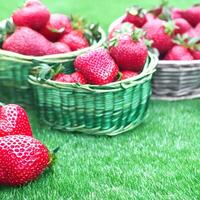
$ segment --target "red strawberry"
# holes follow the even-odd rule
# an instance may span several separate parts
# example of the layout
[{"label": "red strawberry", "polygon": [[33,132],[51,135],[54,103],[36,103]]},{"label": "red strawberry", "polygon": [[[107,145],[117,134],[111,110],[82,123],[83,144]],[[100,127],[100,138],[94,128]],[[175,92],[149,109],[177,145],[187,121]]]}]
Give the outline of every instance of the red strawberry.
[{"label": "red strawberry", "polygon": [[175,34],[183,34],[190,30],[191,28],[192,30],[192,26],[184,19],[182,18],[178,18],[174,20],[176,26],[175,30]]},{"label": "red strawberry", "polygon": [[29,136],[15,135],[11,136],[7,136],[0,138],[0,164],[1,162],[0,169],[0,185],[6,185],[17,186],[22,185],[34,180],[48,167],[52,160],[51,156],[49,154],[47,147],[37,140]]},{"label": "red strawberry", "polygon": [[200,60],[200,51],[198,50],[192,50],[190,51],[192,55],[195,60]]},{"label": "red strawberry", "polygon": [[129,22],[135,25],[136,27],[141,28],[147,21],[146,17],[146,13],[145,10],[136,6],[135,6],[131,7],[131,8],[127,10],[127,13],[123,21],[124,22]]},{"label": "red strawberry", "polygon": [[35,30],[39,30],[45,26],[48,21],[50,17],[50,14],[48,10],[44,5],[40,4],[35,1],[29,2],[27,2],[26,7],[19,9],[14,12],[12,17],[14,22],[16,26],[24,26],[29,27]]},{"label": "red strawberry", "polygon": [[55,42],[57,43],[54,43],[56,50],[57,48],[58,53],[66,53],[71,52],[71,50],[69,46],[65,44],[60,42]]},{"label": "red strawberry", "polygon": [[55,76],[54,79],[55,81],[69,83],[74,83],[87,84],[87,82],[83,75],[79,72],[75,72],[75,73],[68,75],[70,74],[64,74],[62,73]]},{"label": "red strawberry", "polygon": [[177,8],[173,8],[171,12],[171,16],[173,20],[174,19],[182,18],[181,15],[182,10]]},{"label": "red strawberry", "polygon": [[32,6],[37,5],[42,5],[42,2],[39,0],[27,0],[24,5],[24,7]]},{"label": "red strawberry", "polygon": [[122,74],[121,80],[123,80],[131,78],[136,76],[139,74],[137,72],[129,71],[123,71],[121,72]]},{"label": "red strawberry", "polygon": [[20,27],[9,37],[4,41],[2,48],[5,50],[6,50],[22,54],[27,55],[40,56],[49,54],[56,53],[56,50],[53,44],[49,41],[43,36],[39,33],[27,27]]},{"label": "red strawberry", "polygon": [[197,33],[196,29],[192,28],[185,33],[185,34],[190,37],[194,38],[199,36],[198,31]]},{"label": "red strawberry", "polygon": [[113,82],[119,71],[117,66],[110,55],[109,54],[108,50],[102,48],[98,48],[100,49],[93,50],[77,57],[74,64],[76,69],[81,72],[90,84],[101,85],[107,84]]},{"label": "red strawberry", "polygon": [[200,36],[200,23],[195,27],[195,31],[199,38]]},{"label": "red strawberry", "polygon": [[164,58],[164,60],[193,60],[193,57],[187,48],[183,46],[175,45],[166,55]]},{"label": "red strawberry", "polygon": [[155,20],[155,16],[153,14],[149,13],[147,13],[146,16],[147,22],[154,20]]},{"label": "red strawberry", "polygon": [[113,58],[118,66],[119,66],[121,70],[130,70],[138,72],[142,70],[147,58],[148,54],[148,50],[143,40],[139,39],[136,35],[137,35],[136,31],[135,31],[132,36],[124,35],[121,36],[118,40],[117,44],[114,46],[111,45],[110,50],[110,54]]},{"label": "red strawberry", "polygon": [[66,16],[62,14],[51,14],[50,18],[48,22],[44,28],[40,31],[47,39],[53,42],[55,42],[59,40],[62,36],[64,33],[68,33],[72,31],[72,27],[70,19]]},{"label": "red strawberry", "polygon": [[73,31],[68,34],[65,34],[59,41],[68,45],[72,51],[74,51],[88,47],[89,47],[89,43],[86,38],[85,38],[83,33],[80,31]]},{"label": "red strawberry", "polygon": [[134,29],[134,25],[133,24],[128,22],[124,22],[124,23],[119,24],[115,27],[113,29],[109,34],[108,38],[109,40],[115,37],[117,37],[123,34],[126,34],[131,35]]},{"label": "red strawberry", "polygon": [[146,23],[143,28],[146,32],[146,38],[153,41],[152,47],[157,48],[161,55],[165,53],[170,49],[172,48],[173,44],[172,38],[174,31],[174,24],[171,22],[167,22],[157,19]]},{"label": "red strawberry", "polygon": [[186,19],[194,28],[200,21],[200,5],[196,6],[194,6],[183,11],[181,13],[182,18]]},{"label": "red strawberry", "polygon": [[32,136],[32,132],[28,117],[25,110],[21,107],[17,105],[11,104],[10,105],[0,106],[0,137],[10,135],[16,135],[21,134],[23,135]]}]

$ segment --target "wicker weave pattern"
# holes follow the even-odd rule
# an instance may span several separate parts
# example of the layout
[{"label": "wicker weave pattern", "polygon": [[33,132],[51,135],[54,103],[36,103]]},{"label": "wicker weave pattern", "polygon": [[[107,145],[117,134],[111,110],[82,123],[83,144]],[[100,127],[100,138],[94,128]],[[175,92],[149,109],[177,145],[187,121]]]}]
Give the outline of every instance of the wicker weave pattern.
[{"label": "wicker weave pattern", "polygon": [[96,86],[86,85],[82,86],[74,84],[67,84],[51,81],[47,81],[43,84],[37,81],[37,79],[32,76],[29,77],[29,81],[33,85],[36,102],[40,116],[41,121],[47,124],[53,128],[69,132],[73,131],[96,135],[115,135],[132,129],[141,123],[144,119],[146,115],[148,107],[149,99],[151,95],[151,80],[157,61],[156,57],[151,55],[151,60],[146,69],[139,77],[115,83],[110,84],[103,86]]},{"label": "wicker weave pattern", "polygon": [[160,61],[157,67],[157,71],[154,76],[153,79],[153,98],[160,99],[176,100],[181,99],[190,99],[200,97],[200,61],[189,61],[191,62],[183,61]]},{"label": "wicker weave pattern", "polygon": [[[33,94],[32,90],[27,80],[30,69],[34,66],[36,61],[38,62],[50,64],[57,63],[62,63],[66,69],[66,73],[70,73],[74,71],[72,63],[77,56],[92,49],[100,47],[105,42],[106,38],[105,32],[99,27],[99,31],[101,34],[101,41],[95,41],[92,46],[84,49],[73,52],[62,54],[37,57],[31,56],[27,56],[7,51],[1,50],[0,48],[0,101],[7,103],[16,103],[28,105],[32,105],[32,100]],[[5,20],[0,22],[0,26],[3,27],[5,26]]]}]

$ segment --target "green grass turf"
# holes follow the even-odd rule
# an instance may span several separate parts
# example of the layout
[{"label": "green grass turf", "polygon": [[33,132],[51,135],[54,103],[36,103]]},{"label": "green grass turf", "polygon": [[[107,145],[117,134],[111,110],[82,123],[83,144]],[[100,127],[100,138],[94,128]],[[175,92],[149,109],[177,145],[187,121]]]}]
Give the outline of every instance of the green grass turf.
[{"label": "green grass turf", "polygon": [[[200,100],[190,100],[192,101],[170,102],[163,102],[155,101],[150,104],[150,115],[147,121],[135,130],[113,138],[107,137],[95,137],[83,135],[69,134],[53,131],[39,125],[34,111],[29,111],[30,116],[35,136],[46,144],[51,150],[60,145],[61,149],[57,155],[57,161],[54,167],[54,173],[50,172],[44,173],[38,180],[20,188],[0,187],[0,200],[104,200],[153,199],[157,200],[159,199],[196,200],[200,199],[200,128],[199,124],[200,108]],[[82,0],[54,1],[46,0],[45,2],[53,12],[79,13],[95,21],[100,22],[105,29],[116,17],[122,14],[126,7],[133,4],[138,4],[147,7],[159,4],[157,0],[150,1],[130,0],[117,1],[109,0]],[[12,10],[18,6],[21,5],[22,1],[16,0],[9,1],[1,0],[1,10],[0,15],[2,19],[10,15]],[[198,1],[191,0],[191,1],[177,0],[172,3],[178,6],[185,7],[193,3],[198,3]]]}]

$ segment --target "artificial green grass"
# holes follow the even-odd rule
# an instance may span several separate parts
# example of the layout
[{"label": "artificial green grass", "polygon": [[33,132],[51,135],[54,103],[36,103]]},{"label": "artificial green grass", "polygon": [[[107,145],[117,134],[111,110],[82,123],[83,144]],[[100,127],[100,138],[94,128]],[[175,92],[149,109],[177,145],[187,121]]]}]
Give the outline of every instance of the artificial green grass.
[{"label": "artificial green grass", "polygon": [[[43,142],[51,149],[60,146],[60,150],[57,155],[57,161],[54,166],[54,172],[50,171],[46,172],[37,180],[23,187],[14,188],[4,187],[0,186],[0,200],[106,200],[120,200],[137,199],[141,200],[152,199],[158,200],[159,199],[196,200],[200,199],[200,127],[199,123],[200,109],[200,100],[189,100],[191,101],[169,102],[153,101],[150,106],[149,113],[149,118],[139,127],[133,131],[114,137],[97,137],[75,134],[70,134],[54,131],[45,126],[40,126],[35,111],[29,111],[29,113],[35,136]],[[58,1],[54,2],[45,0],[45,3],[50,7],[52,11],[57,11],[71,13],[79,13],[85,16],[101,23],[105,29],[115,18],[119,16],[128,5],[135,4],[143,5],[148,7],[158,3],[158,1],[134,1],[126,0],[120,1],[102,0],[98,1],[86,0],[83,1],[79,0]],[[22,1],[13,0],[8,4],[6,0],[1,0],[1,19],[7,17],[13,9],[20,5]],[[199,1],[192,1],[188,2],[177,0],[173,1],[174,5],[185,7],[190,4],[195,3]]]}]

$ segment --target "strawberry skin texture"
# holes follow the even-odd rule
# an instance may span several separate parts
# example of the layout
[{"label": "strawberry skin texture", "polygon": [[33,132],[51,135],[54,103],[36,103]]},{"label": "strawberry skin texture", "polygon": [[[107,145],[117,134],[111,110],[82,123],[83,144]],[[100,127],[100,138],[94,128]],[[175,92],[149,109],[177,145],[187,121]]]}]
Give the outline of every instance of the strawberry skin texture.
[{"label": "strawberry skin texture", "polygon": [[64,33],[68,33],[72,31],[72,27],[70,19],[66,16],[65,15],[56,13],[57,14],[51,14],[50,18],[48,22],[44,28],[40,31],[47,39],[53,42],[55,42],[59,40],[63,35]]},{"label": "strawberry skin texture", "polygon": [[122,71],[121,74],[122,72],[122,76],[121,80],[123,80],[131,78],[136,76],[139,74],[137,72],[129,71]]},{"label": "strawberry skin texture", "polygon": [[98,48],[100,49],[93,50],[77,57],[74,64],[76,69],[82,73],[83,75],[87,80],[89,84],[100,85],[102,85],[110,83],[114,81],[119,71],[118,67],[110,55],[108,50],[102,48]]},{"label": "strawberry skin texture", "polygon": [[144,27],[143,27],[146,32],[146,38],[153,41],[152,47],[155,48],[157,48],[161,55],[165,53],[172,48],[173,44],[172,39],[172,37],[165,32],[164,22],[161,20],[158,19],[154,20],[145,24]]},{"label": "strawberry skin texture", "polygon": [[175,46],[168,52],[164,58],[164,60],[193,60],[193,56],[191,54],[188,49],[182,46],[177,45]]},{"label": "strawberry skin texture", "polygon": [[172,19],[174,19],[182,18],[182,15],[181,17],[182,10],[177,8],[173,8],[171,12],[172,17],[171,15]]},{"label": "strawberry skin texture", "polygon": [[63,37],[58,41],[64,43],[68,45],[72,51],[74,51],[85,48],[89,47],[89,44],[87,40],[84,36],[82,32],[78,31],[73,31],[68,34],[63,35]]},{"label": "strawberry skin texture", "polygon": [[123,34],[131,35],[134,29],[134,25],[128,22],[124,22],[120,24],[119,24],[113,28],[113,29],[109,34],[108,38],[109,40],[115,37],[117,37]]},{"label": "strawberry skin texture", "polygon": [[14,24],[17,26],[25,26],[33,29],[38,31],[39,30],[45,26],[48,21],[50,17],[50,14],[48,10],[45,6],[34,3],[34,4],[29,2],[27,6],[17,10],[13,13],[13,16],[12,16]]},{"label": "strawberry skin texture", "polygon": [[44,36],[37,32],[27,27],[20,27],[10,36],[4,41],[2,48],[5,50],[14,52],[19,53],[25,55],[39,56],[51,54],[51,52],[56,54],[54,45],[44,37]]},{"label": "strawberry skin texture", "polygon": [[21,107],[17,105],[11,104],[3,106],[0,107],[0,137],[1,137],[9,135],[16,135],[21,134],[23,135],[32,136],[32,132],[28,117],[24,109]]},{"label": "strawberry skin texture", "polygon": [[200,21],[200,6],[194,6],[196,7],[192,7],[185,10],[181,12],[181,14],[182,18],[186,19],[194,28]]},{"label": "strawberry skin texture", "polygon": [[68,75],[70,74],[62,74],[64,73],[59,74],[55,77],[54,78],[55,81],[67,83],[76,83],[83,84],[87,84],[87,82],[83,75],[79,72],[75,72],[75,73]]},{"label": "strawberry skin texture", "polygon": [[130,70],[138,72],[142,71],[144,65],[146,61],[148,54],[148,50],[146,46],[142,40],[138,41],[134,41],[131,37],[131,36],[124,35],[119,38],[117,46],[114,46],[110,48],[110,54],[113,58],[121,70]]},{"label": "strawberry skin texture", "polygon": [[174,20],[175,24],[177,27],[175,30],[175,34],[183,34],[190,30],[191,28],[192,30],[192,26],[184,19],[182,18],[178,18]]},{"label": "strawberry skin texture", "polygon": [[54,43],[56,49],[58,53],[67,53],[71,52],[71,50],[69,46],[65,44],[60,42],[55,42],[57,43]]},{"label": "strawberry skin texture", "polygon": [[200,51],[190,50],[192,51],[190,51],[192,55],[195,60],[200,60]]},{"label": "strawberry skin texture", "polygon": [[0,169],[0,185],[4,185],[17,186],[22,185],[34,180],[43,172],[50,162],[50,158],[48,150],[41,142],[29,136],[15,135],[7,136],[0,138],[0,164],[1,162]]}]

